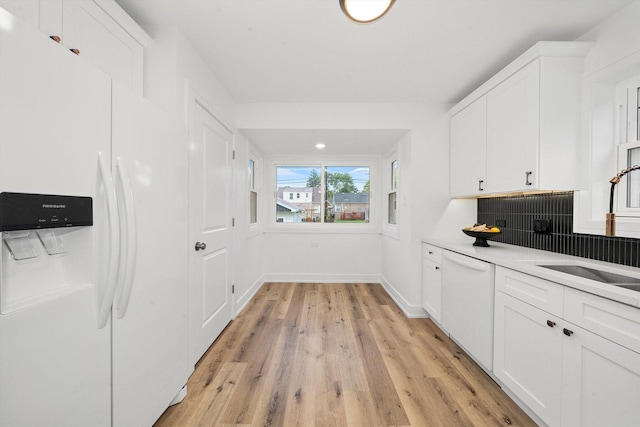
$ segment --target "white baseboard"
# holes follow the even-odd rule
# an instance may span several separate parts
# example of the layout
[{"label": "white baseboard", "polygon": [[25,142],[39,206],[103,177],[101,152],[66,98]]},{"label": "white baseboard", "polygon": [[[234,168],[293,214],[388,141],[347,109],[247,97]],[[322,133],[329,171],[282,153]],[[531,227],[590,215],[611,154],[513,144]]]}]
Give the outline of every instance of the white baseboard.
[{"label": "white baseboard", "polygon": [[415,305],[409,304],[406,300],[384,277],[380,276],[379,281],[382,285],[385,290],[394,301],[405,314],[408,318],[427,318],[428,315],[421,305]]},{"label": "white baseboard", "polygon": [[255,281],[253,285],[242,295],[236,299],[234,307],[235,311],[234,318],[244,309],[249,302],[255,295],[265,282],[264,275],[262,275],[259,279]]},{"label": "white baseboard", "polygon": [[280,274],[268,274],[264,275],[264,282],[304,283],[379,283],[381,278],[377,275],[351,275],[329,274],[310,274],[282,273]]},{"label": "white baseboard", "polygon": [[241,311],[265,282],[297,283],[380,283],[388,294],[405,314],[408,318],[427,318],[428,316],[426,312],[421,305],[411,305],[402,296],[385,278],[379,275],[359,275],[305,274],[286,273],[282,274],[265,274],[242,296],[237,301],[237,314]]}]

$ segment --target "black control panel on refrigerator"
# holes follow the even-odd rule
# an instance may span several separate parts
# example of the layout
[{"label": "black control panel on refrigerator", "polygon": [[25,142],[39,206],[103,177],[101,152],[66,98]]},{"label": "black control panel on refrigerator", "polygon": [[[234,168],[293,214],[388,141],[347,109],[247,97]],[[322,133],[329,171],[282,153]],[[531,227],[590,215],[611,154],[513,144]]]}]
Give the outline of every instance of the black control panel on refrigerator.
[{"label": "black control panel on refrigerator", "polygon": [[52,195],[3,192],[0,195],[0,231],[9,231],[82,226],[93,226],[92,197]]}]

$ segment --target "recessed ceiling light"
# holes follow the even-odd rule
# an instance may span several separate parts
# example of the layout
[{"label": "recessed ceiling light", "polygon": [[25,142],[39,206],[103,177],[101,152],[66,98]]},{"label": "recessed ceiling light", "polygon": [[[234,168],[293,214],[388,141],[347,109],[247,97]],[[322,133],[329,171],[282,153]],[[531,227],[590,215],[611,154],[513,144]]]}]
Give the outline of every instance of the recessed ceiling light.
[{"label": "recessed ceiling light", "polygon": [[318,149],[323,149],[327,146],[323,143],[318,143],[314,146]]},{"label": "recessed ceiling light", "polygon": [[379,19],[387,13],[396,0],[339,0],[340,7],[346,16],[353,21],[359,23],[370,23]]}]

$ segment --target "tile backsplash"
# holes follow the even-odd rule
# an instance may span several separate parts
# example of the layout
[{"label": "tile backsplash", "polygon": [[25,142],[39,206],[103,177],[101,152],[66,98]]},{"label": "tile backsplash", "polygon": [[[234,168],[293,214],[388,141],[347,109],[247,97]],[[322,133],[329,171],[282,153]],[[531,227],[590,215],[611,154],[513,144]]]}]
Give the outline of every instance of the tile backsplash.
[{"label": "tile backsplash", "polygon": [[[478,199],[478,209],[477,222],[500,226],[502,234],[491,240],[515,245],[637,267],[640,267],[640,239],[599,236],[573,233],[573,192],[532,195],[507,196],[496,198]],[[534,220],[550,220],[550,234],[534,233]]]}]

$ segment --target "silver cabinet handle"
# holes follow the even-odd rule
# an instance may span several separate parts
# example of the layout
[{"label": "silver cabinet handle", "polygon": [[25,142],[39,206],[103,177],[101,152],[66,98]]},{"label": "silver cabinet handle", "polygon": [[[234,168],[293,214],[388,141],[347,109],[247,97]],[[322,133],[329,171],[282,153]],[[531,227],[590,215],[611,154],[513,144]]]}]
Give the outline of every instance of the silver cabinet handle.
[{"label": "silver cabinet handle", "polygon": [[197,251],[206,249],[206,243],[196,242],[195,246],[195,250]]}]

